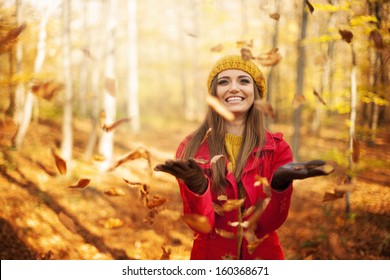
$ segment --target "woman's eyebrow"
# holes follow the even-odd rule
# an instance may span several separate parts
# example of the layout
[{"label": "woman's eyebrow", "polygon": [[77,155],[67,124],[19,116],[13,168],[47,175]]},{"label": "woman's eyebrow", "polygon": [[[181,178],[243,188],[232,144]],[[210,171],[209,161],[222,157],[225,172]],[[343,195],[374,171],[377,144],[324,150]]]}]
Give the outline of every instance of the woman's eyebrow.
[{"label": "woman's eyebrow", "polygon": [[[251,76],[249,75],[242,75],[238,76],[238,78],[251,78]],[[223,77],[218,77],[218,80],[221,79],[225,78],[230,79],[231,79],[231,76],[221,76]]]}]

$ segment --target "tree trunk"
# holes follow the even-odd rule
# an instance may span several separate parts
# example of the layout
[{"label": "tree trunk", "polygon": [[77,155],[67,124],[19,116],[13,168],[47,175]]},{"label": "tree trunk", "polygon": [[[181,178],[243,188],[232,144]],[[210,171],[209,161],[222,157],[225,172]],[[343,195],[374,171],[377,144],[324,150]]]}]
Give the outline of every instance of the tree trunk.
[{"label": "tree trunk", "polygon": [[71,57],[71,44],[70,25],[71,17],[70,19],[71,4],[71,0],[63,0],[63,56],[64,78],[65,87],[64,94],[64,108],[62,130],[62,135],[61,154],[63,159],[67,161],[68,165],[71,165],[73,144],[73,129],[72,125],[73,117],[73,106],[72,101],[73,95],[72,84]]},{"label": "tree trunk", "polygon": [[[116,82],[117,80],[115,72],[115,44],[116,24],[116,15],[118,2],[115,0],[110,1],[109,21],[108,26],[107,55],[105,67],[105,80],[103,94],[103,108],[105,115],[105,124],[110,125],[116,120],[116,108],[117,104],[116,100],[117,86]],[[113,161],[114,131],[109,132],[105,132],[100,136],[99,150],[99,154],[103,155],[104,159],[101,165],[102,170],[109,168]]]},{"label": "tree trunk", "polygon": [[128,0],[128,30],[129,50],[128,54],[129,62],[128,60],[129,66],[128,93],[127,113],[131,120],[130,125],[132,133],[138,133],[141,128],[140,116],[138,94],[138,50],[137,46],[138,42],[137,37],[137,0]]},{"label": "tree trunk", "polygon": [[[15,103],[14,115],[13,119],[16,124],[20,124],[22,122],[23,112],[23,106],[25,99],[25,90],[24,83],[20,81],[19,81],[16,86],[15,93],[15,99],[14,103]],[[16,74],[20,76],[21,76],[22,70],[23,52],[23,48],[21,43],[18,39],[18,41],[16,44]],[[16,10],[17,24],[19,27],[22,23],[22,11],[21,0],[16,0]]]},{"label": "tree trunk", "polygon": [[[303,10],[300,37],[298,43],[298,56],[297,71],[297,75],[296,96],[300,96],[303,95],[304,85],[304,80],[305,58],[305,48],[302,43],[306,36],[307,22],[308,13],[307,13],[305,4],[303,2],[302,8]],[[302,104],[298,104],[298,105],[294,110],[293,119],[294,131],[292,141],[292,147],[293,157],[295,161],[299,161],[300,132],[301,124],[301,115],[303,107]]]},{"label": "tree trunk", "polygon": [[[19,128],[15,138],[15,145],[18,150],[22,144],[30,123],[32,115],[34,103],[36,102],[36,97],[32,92],[30,88],[27,94],[26,100],[24,105],[23,114]],[[38,73],[41,71],[42,67],[46,54],[46,35],[47,37],[46,27],[49,16],[50,11],[47,11],[42,18],[40,23],[39,32],[39,38],[37,46],[37,55],[35,60],[34,69],[34,73]]]}]

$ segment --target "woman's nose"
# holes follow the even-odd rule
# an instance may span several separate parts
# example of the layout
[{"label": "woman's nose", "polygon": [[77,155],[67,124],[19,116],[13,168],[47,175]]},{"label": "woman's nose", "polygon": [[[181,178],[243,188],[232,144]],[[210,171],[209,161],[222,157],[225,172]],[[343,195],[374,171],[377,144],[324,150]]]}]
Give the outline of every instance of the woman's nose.
[{"label": "woman's nose", "polygon": [[239,91],[239,87],[238,83],[233,82],[232,81],[231,86],[229,90],[232,92],[238,92]]}]

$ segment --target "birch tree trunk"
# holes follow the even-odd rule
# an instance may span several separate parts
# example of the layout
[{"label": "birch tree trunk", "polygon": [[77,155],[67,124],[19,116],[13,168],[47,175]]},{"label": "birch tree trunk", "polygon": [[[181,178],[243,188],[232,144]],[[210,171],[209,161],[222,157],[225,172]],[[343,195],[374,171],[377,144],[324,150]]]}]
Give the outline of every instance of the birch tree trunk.
[{"label": "birch tree trunk", "polygon": [[137,42],[138,44],[137,35],[137,0],[128,0],[128,29],[129,51],[129,68],[128,91],[128,96],[127,113],[131,120],[130,125],[131,131],[135,133],[139,132],[141,128],[139,107],[138,94],[138,55]]},{"label": "birch tree trunk", "polygon": [[61,154],[63,159],[67,161],[68,165],[71,165],[73,144],[73,130],[72,126],[73,116],[73,107],[72,100],[73,96],[72,85],[71,60],[71,51],[70,16],[71,4],[71,0],[63,0],[63,57],[64,79],[65,86],[63,122],[62,127],[62,135]]},{"label": "birch tree trunk", "polygon": [[[105,115],[105,123],[109,125],[113,123],[116,117],[116,96],[117,86],[116,82],[117,80],[115,72],[115,35],[117,22],[116,21],[116,15],[118,4],[117,0],[112,0],[110,3],[107,44],[107,54],[105,68],[105,81],[103,93],[103,108]],[[112,164],[113,158],[113,145],[114,131],[109,132],[105,132],[100,136],[99,153],[105,158],[101,165],[101,170],[106,170]]]},{"label": "birch tree trunk", "polygon": [[[305,48],[302,43],[306,36],[307,22],[308,12],[307,14],[305,3],[303,3],[302,8],[303,12],[302,13],[302,19],[300,37],[298,41],[298,55],[297,70],[297,74],[296,97],[303,95],[304,83],[305,54]],[[293,118],[294,131],[292,141],[292,147],[293,157],[295,161],[299,161],[300,132],[301,124],[302,104],[298,104],[296,108],[294,109]]]},{"label": "birch tree trunk", "polygon": [[[23,110],[23,116],[17,133],[15,139],[15,145],[18,150],[22,144],[30,123],[32,115],[34,103],[36,102],[36,96],[32,92],[30,88],[27,94]],[[45,59],[46,53],[46,38],[47,36],[46,27],[49,17],[50,11],[49,7],[48,10],[41,19],[39,27],[39,37],[37,47],[37,54],[34,65],[34,73],[39,73],[41,70]]]}]

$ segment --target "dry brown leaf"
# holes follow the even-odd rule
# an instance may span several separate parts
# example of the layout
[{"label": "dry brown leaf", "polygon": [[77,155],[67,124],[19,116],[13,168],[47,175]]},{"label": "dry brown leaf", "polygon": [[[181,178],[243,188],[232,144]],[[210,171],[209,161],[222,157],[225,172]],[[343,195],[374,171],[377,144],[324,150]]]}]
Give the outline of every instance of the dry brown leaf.
[{"label": "dry brown leaf", "polygon": [[126,122],[128,122],[132,119],[128,118],[123,118],[119,120],[110,125],[108,125],[104,123],[102,128],[104,132],[107,132],[108,133],[114,130],[120,125]]},{"label": "dry brown leaf", "polygon": [[216,203],[213,203],[214,212],[218,215],[223,216],[224,216],[224,211],[222,206]]},{"label": "dry brown leaf", "polygon": [[52,154],[55,160],[55,163],[58,170],[62,175],[66,174],[67,170],[67,168],[66,161],[55,152],[54,147],[52,150]]},{"label": "dry brown leaf", "polygon": [[294,97],[293,102],[293,106],[294,108],[298,108],[300,106],[305,104],[306,103],[306,99],[304,95],[302,94],[296,94]]},{"label": "dry brown leaf", "polygon": [[129,161],[135,160],[138,159],[146,159],[148,162],[150,169],[151,167],[151,157],[150,153],[146,150],[142,148],[139,148],[123,156],[118,160],[115,162],[113,166],[108,169],[108,171],[112,171],[121,165]]},{"label": "dry brown leaf", "polygon": [[154,208],[150,210],[147,215],[143,220],[143,222],[150,225],[154,224],[155,220],[156,215],[157,217],[158,211],[156,208]]},{"label": "dry brown leaf", "polygon": [[314,8],[311,3],[307,0],[305,0],[305,2],[311,14],[314,12]]},{"label": "dry brown leaf", "polygon": [[101,224],[104,228],[109,229],[117,228],[121,227],[125,224],[124,221],[118,218],[107,218],[109,219],[104,219],[100,221]]},{"label": "dry brown leaf", "polygon": [[248,208],[244,210],[243,216],[244,218],[249,216],[254,213],[255,209],[256,209],[255,205],[253,205]]},{"label": "dry brown leaf", "polygon": [[209,233],[212,229],[212,228],[206,216],[201,215],[197,214],[187,214],[183,216],[182,217],[182,218],[186,224],[196,231],[204,234]]},{"label": "dry brown leaf", "polygon": [[254,103],[254,107],[260,111],[264,113],[264,115],[271,117],[273,119],[277,118],[276,117],[276,115],[272,107],[272,105],[268,102],[264,100],[255,100]]},{"label": "dry brown leaf", "polygon": [[252,53],[251,49],[248,47],[245,46],[241,48],[240,53],[241,51],[241,56],[244,61],[247,61],[255,58]]},{"label": "dry brown leaf", "polygon": [[257,62],[263,66],[273,66],[277,64],[282,60],[282,56],[278,53],[279,48],[274,48],[269,51],[269,52],[261,54],[260,54],[255,58]]},{"label": "dry brown leaf", "polygon": [[170,248],[166,249],[163,245],[161,248],[163,252],[160,258],[160,260],[170,260],[171,250]]},{"label": "dry brown leaf", "polygon": [[162,198],[158,196],[154,196],[151,201],[150,199],[146,198],[146,204],[147,208],[152,209],[160,206],[164,204],[167,200],[166,198]]},{"label": "dry brown leaf", "polygon": [[212,127],[210,127],[207,131],[205,135],[200,144],[200,145],[207,140],[212,130]]},{"label": "dry brown leaf", "polygon": [[219,195],[217,198],[217,200],[222,201],[227,201],[228,199],[226,195]]},{"label": "dry brown leaf", "polygon": [[333,193],[329,192],[325,192],[324,198],[323,198],[322,202],[333,201],[344,197],[345,191],[343,191],[335,190]]},{"label": "dry brown leaf", "polygon": [[256,175],[255,178],[256,182],[255,180],[254,186],[256,187],[261,185],[265,186],[269,186],[269,183],[267,178],[259,176],[260,175]]},{"label": "dry brown leaf", "polygon": [[4,46],[10,43],[10,42],[14,42],[21,33],[25,30],[26,26],[26,25],[24,22],[23,24],[16,28],[14,28],[8,31],[8,33],[2,38],[0,38],[0,46]]},{"label": "dry brown leaf", "polygon": [[224,212],[229,212],[233,210],[237,209],[243,205],[245,199],[244,198],[242,199],[237,199],[227,200],[222,206]]},{"label": "dry brown leaf", "polygon": [[223,229],[215,228],[215,232],[219,235],[227,239],[236,239],[237,237],[237,235],[236,234]]},{"label": "dry brown leaf", "polygon": [[212,166],[216,164],[218,160],[221,160],[219,159],[226,157],[223,155],[217,155],[215,156],[211,159],[210,164]]},{"label": "dry brown leaf", "polygon": [[196,158],[193,160],[199,164],[205,164],[209,163],[209,160]]},{"label": "dry brown leaf", "polygon": [[210,51],[215,52],[221,52],[223,50],[223,46],[221,43],[211,48]]},{"label": "dry brown leaf", "polygon": [[329,244],[334,255],[337,259],[345,259],[346,257],[346,251],[344,247],[342,246],[339,235],[335,233],[330,233],[329,236],[328,241],[329,239]]},{"label": "dry brown leaf", "polygon": [[216,112],[224,118],[229,121],[233,121],[235,117],[234,118],[234,114],[230,111],[219,101],[217,97],[210,95],[208,95],[206,100],[209,106]]},{"label": "dry brown leaf", "polygon": [[77,228],[73,220],[68,216],[65,213],[61,212],[59,213],[58,214],[58,218],[61,223],[70,231],[73,233],[78,234]]},{"label": "dry brown leaf", "polygon": [[320,94],[315,90],[313,90],[313,93],[323,105],[326,105],[326,103]]},{"label": "dry brown leaf", "polygon": [[57,93],[65,87],[62,83],[52,82],[54,81],[44,82],[37,82],[37,80],[31,88],[32,93],[38,97],[43,98],[50,101],[54,96]]},{"label": "dry brown leaf", "polygon": [[278,13],[273,13],[269,15],[270,17],[271,18],[277,21],[280,19],[280,14]]},{"label": "dry brown leaf", "polygon": [[111,188],[105,191],[104,190],[104,194],[108,195],[109,196],[124,196],[125,194],[126,193],[122,190],[115,187],[111,187]]},{"label": "dry brown leaf", "polygon": [[353,33],[351,31],[347,30],[339,30],[339,34],[341,35],[342,39],[348,43],[351,43],[353,38]]},{"label": "dry brown leaf", "polygon": [[82,178],[84,179],[80,179],[75,185],[71,185],[67,187],[69,188],[74,189],[82,189],[86,188],[89,184],[91,180],[86,178]]},{"label": "dry brown leaf", "polygon": [[248,243],[247,247],[250,254],[253,254],[257,247],[267,238],[268,238],[268,235],[266,235],[261,238],[257,238],[253,230],[249,230],[245,232],[244,233],[244,237],[247,239]]}]

